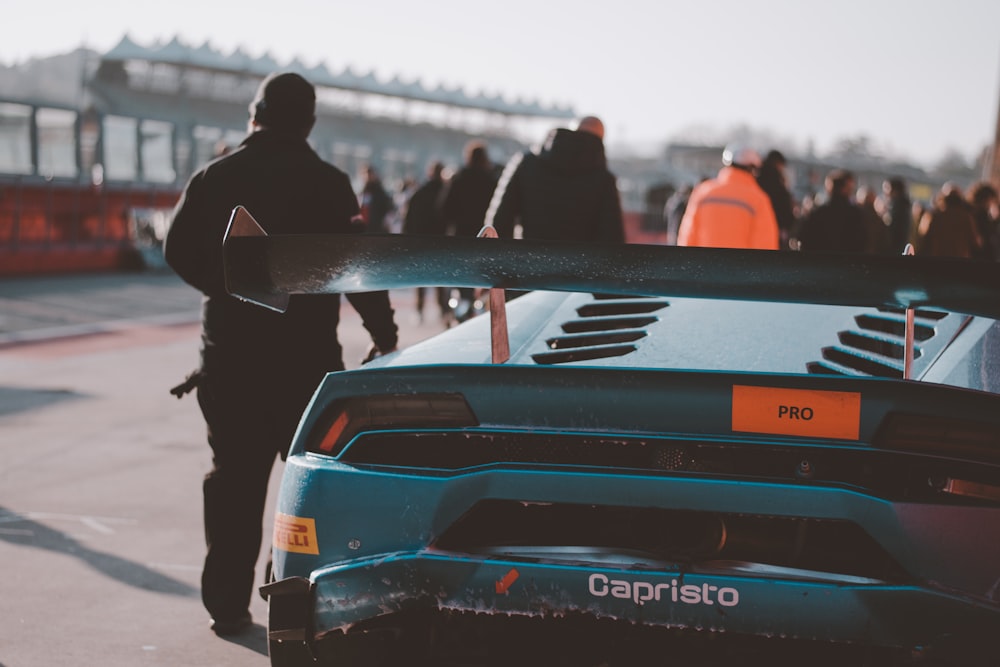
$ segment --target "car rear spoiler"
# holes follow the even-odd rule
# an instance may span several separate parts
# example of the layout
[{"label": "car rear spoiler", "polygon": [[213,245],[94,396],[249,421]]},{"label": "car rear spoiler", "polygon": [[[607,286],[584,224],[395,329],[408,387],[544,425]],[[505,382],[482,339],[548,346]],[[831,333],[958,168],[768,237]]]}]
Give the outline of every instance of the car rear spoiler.
[{"label": "car rear spoiler", "polygon": [[[237,297],[277,311],[284,311],[290,294],[346,293],[427,286],[446,286],[604,293],[638,296],[664,296],[913,309],[929,307],[1000,320],[1000,263],[959,259],[809,253],[628,244],[602,245],[581,243],[411,235],[268,235],[242,206],[234,208],[224,242],[226,290]],[[496,235],[491,228],[484,228],[483,235]]]}]

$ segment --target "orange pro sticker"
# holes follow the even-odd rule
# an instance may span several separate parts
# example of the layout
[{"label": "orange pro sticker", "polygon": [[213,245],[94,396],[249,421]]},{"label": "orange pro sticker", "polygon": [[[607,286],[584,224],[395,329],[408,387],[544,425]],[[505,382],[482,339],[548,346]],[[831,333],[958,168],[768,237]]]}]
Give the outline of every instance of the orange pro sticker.
[{"label": "orange pro sticker", "polygon": [[746,386],[734,385],[732,399],[732,431],[857,440],[859,436],[860,420],[861,394],[857,392],[847,392]]},{"label": "orange pro sticker", "polygon": [[275,517],[273,537],[273,547],[289,552],[318,555],[319,553],[314,519],[297,517],[280,513],[277,513]]}]

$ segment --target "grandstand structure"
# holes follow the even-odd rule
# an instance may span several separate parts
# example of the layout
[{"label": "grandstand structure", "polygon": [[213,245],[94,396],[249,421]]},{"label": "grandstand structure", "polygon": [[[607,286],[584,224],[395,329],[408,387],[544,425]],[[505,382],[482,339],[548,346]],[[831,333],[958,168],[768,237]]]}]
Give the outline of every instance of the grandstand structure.
[{"label": "grandstand structure", "polygon": [[[5,79],[0,101],[0,274],[114,267],[134,259],[137,247],[155,246],[166,224],[166,218],[190,174],[221,151],[238,144],[246,134],[249,104],[264,76],[276,71],[298,71],[317,86],[317,122],[309,140],[319,155],[357,179],[363,165],[375,164],[388,184],[423,176],[426,164],[435,159],[459,166],[466,143],[473,139],[487,141],[492,159],[498,164],[574,116],[573,108],[530,100],[518,100],[395,78],[387,80],[346,67],[335,71],[325,64],[307,66],[298,60],[282,63],[267,55],[253,57],[240,50],[225,55],[207,44],[193,47],[176,38],[164,44],[140,45],[125,35],[115,47],[103,54],[81,51],[83,59],[41,77],[28,73],[18,82]],[[38,84],[50,79],[60,83],[48,89]]]},{"label": "grandstand structure", "polygon": [[317,87],[317,122],[310,139],[320,156],[354,175],[362,163],[374,163],[388,180],[422,175],[424,166],[432,159],[460,162],[464,143],[474,138],[486,140],[499,160],[522,148],[538,124],[561,124],[574,115],[573,108],[522,100],[510,101],[499,95],[471,94],[460,88],[428,87],[418,81],[380,80],[373,72],[357,73],[349,66],[334,72],[325,63],[309,67],[297,59],[283,64],[267,54],[253,58],[240,49],[226,55],[205,44],[194,48],[177,38],[163,45],[140,46],[127,37],[102,57],[88,88],[94,108],[103,113],[122,113],[172,124],[177,152],[175,162],[182,177],[212,154],[218,141],[236,142],[245,134],[248,104],[264,76],[276,71],[298,71]]}]

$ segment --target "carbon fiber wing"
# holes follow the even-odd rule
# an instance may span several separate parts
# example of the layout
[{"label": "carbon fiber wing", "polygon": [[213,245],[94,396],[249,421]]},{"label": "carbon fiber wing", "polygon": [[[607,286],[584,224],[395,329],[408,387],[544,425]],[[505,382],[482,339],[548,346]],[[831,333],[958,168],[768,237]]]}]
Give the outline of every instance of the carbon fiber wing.
[{"label": "carbon fiber wing", "polygon": [[584,243],[409,235],[267,235],[242,206],[233,211],[224,243],[226,287],[234,296],[280,311],[291,294],[345,293],[426,286],[450,286],[605,293],[641,296],[667,296],[876,307],[915,308],[930,307],[1000,320],[1000,263],[940,258],[824,254],[626,244],[604,246]]}]

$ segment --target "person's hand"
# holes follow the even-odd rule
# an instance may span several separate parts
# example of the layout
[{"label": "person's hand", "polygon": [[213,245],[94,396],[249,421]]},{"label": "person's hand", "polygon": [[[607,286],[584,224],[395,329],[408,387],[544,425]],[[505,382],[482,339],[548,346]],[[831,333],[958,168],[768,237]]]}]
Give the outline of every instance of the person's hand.
[{"label": "person's hand", "polygon": [[394,346],[390,349],[382,351],[378,346],[373,344],[364,358],[361,363],[366,364],[374,359],[397,350],[398,348]]}]

